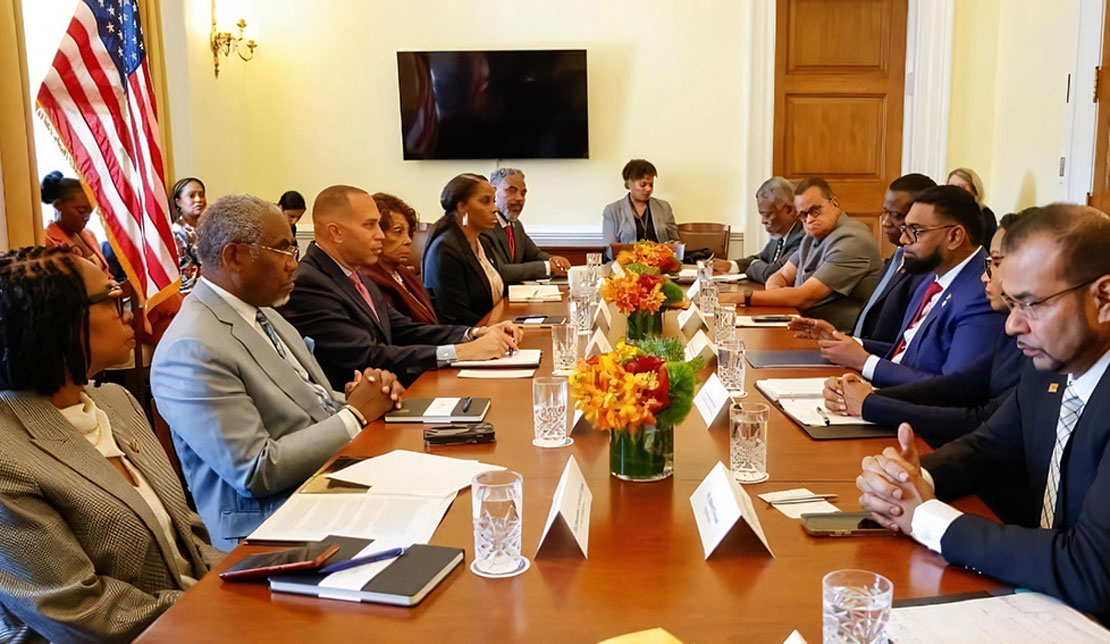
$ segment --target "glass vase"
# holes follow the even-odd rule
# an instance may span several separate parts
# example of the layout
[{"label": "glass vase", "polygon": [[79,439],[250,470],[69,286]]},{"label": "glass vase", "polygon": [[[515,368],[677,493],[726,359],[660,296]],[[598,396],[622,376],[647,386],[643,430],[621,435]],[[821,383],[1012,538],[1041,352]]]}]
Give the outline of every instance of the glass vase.
[{"label": "glass vase", "polygon": [[662,334],[663,324],[663,310],[653,313],[646,311],[634,311],[627,316],[627,327],[626,338],[630,341],[637,341],[642,340],[652,335],[658,335]]},{"label": "glass vase", "polygon": [[669,477],[673,474],[673,426],[661,427],[653,425],[642,427],[634,431],[622,430],[611,430],[610,435],[610,469],[613,476],[626,481],[647,482],[659,480]]}]

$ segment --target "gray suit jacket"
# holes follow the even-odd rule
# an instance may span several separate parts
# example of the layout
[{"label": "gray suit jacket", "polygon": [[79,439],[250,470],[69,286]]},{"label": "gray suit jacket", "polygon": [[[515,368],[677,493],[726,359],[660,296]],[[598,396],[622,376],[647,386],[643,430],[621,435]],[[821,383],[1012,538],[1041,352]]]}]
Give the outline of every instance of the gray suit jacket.
[{"label": "gray suit jacket", "polygon": [[[166,331],[155,352],[151,372],[151,385],[159,410],[169,424],[183,470],[198,509],[218,548],[231,550],[237,539],[248,535],[350,438],[341,416],[329,414],[291,366],[277,354],[272,344],[203,281],[199,281]],[[327,379],[296,330],[273,308],[262,308],[281,338],[315,381],[330,389]],[[334,398],[341,403],[345,397],[333,391]]]},{"label": "gray suit jacket", "polygon": [[0,642],[56,641],[73,642],[130,641],[183,594],[182,575],[199,578],[221,555],[206,543],[207,535],[196,514],[188,508],[181,485],[137,402],[121,386],[109,384],[85,390],[107,417],[118,446],[154,489],[171,519],[182,554],[192,563],[190,569],[179,570],[169,544],[148,504],[95,447],[73,427],[45,397],[32,392],[0,391]]},{"label": "gray suit jacket", "polygon": [[[635,215],[628,195],[604,207],[603,215],[603,240],[605,257],[612,259],[610,244],[629,244],[637,242]],[[671,207],[668,202],[651,197],[649,203],[654,228],[659,242],[678,241],[677,225]]]},{"label": "gray suit jacket", "polygon": [[521,221],[512,221],[515,243],[515,253],[510,257],[507,233],[499,224],[492,229],[481,234],[480,240],[488,257],[497,269],[506,285],[519,283],[525,280],[547,278],[547,268],[544,262],[552,256],[540,249],[527,234]]}]

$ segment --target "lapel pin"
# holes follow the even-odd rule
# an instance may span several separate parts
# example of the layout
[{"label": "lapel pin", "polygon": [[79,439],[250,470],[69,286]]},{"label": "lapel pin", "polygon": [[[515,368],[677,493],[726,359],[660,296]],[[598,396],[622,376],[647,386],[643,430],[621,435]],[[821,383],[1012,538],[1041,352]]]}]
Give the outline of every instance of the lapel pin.
[{"label": "lapel pin", "polygon": [[1048,393],[1057,393],[1057,392],[1059,388],[1059,383],[1051,383],[1048,387]]}]

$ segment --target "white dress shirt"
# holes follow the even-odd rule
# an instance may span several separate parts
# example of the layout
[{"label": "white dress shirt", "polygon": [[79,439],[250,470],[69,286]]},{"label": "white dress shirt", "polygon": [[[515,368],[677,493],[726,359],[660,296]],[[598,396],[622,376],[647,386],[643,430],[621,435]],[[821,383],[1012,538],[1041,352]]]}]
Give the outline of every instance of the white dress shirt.
[{"label": "white dress shirt", "polygon": [[[916,508],[911,523],[911,537],[936,552],[943,554],[941,547],[941,540],[951,523],[964,513],[936,499],[930,499]],[[1107,351],[1093,366],[1080,376],[1068,375],[1068,386],[1082,402],[1085,409],[1094,391],[1110,364],[1110,351]],[[934,486],[932,476],[923,468],[921,472],[929,485]]]}]

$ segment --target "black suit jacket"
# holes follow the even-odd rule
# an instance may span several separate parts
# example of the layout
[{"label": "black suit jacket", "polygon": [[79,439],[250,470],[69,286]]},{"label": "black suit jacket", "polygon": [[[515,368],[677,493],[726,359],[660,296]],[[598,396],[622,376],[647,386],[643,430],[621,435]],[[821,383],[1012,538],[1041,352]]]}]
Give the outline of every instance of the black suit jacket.
[{"label": "black suit jacket", "polygon": [[1110,482],[1110,370],[1103,375],[1081,415],[1063,455],[1055,529],[1039,529],[1039,516],[1066,378],[1053,373],[1026,370],[1013,394],[982,427],[922,458],[922,464],[935,478],[937,497],[945,501],[976,492],[1002,475],[1018,473],[1028,486],[1022,491],[1026,512],[1013,524],[1005,525],[968,513],[953,521],[941,540],[943,555],[950,562],[968,567],[1011,584],[1049,594],[1084,612],[1095,614],[1104,624],[1110,616]]},{"label": "black suit jacket", "polygon": [[514,231],[515,251],[510,257],[507,234],[500,224],[481,234],[480,240],[488,257],[500,273],[506,285],[519,283],[525,280],[547,278],[547,268],[544,262],[552,256],[540,249],[527,234],[521,222],[518,220],[511,222]]},{"label": "black suit jacket", "polygon": [[1020,374],[1028,362],[1017,348],[1015,339],[1001,333],[993,351],[981,357],[967,369],[911,384],[878,389],[864,400],[861,414],[865,420],[892,427],[902,422],[910,423],[916,433],[935,448],[976,429],[994,413],[1017,384]]},{"label": "black suit jacket", "polygon": [[[911,274],[901,268],[889,281],[875,303],[868,312],[859,335],[862,339],[894,344],[898,338],[906,311],[919,285],[927,278],[931,277],[933,273]],[[888,269],[893,256],[884,263],[883,275]]]},{"label": "black suit jacket", "polygon": [[775,253],[779,239],[771,239],[760,253],[751,257],[752,261],[744,271],[750,280],[760,283],[765,283],[767,279],[788,262],[798,248],[806,234],[799,220],[788,232],[784,239],[784,245],[776,260]]},{"label": "black suit jacket", "polygon": [[429,245],[424,255],[422,273],[425,286],[434,297],[437,314],[441,322],[474,326],[494,307],[489,280],[460,228],[452,221],[439,220],[436,225],[437,229],[442,228]]},{"label": "black suit jacket", "polygon": [[301,335],[314,339],[314,355],[330,381],[338,387],[352,379],[353,371],[370,367],[390,370],[407,385],[426,370],[437,368],[436,346],[460,343],[469,327],[450,325],[429,325],[416,322],[388,304],[373,280],[359,276],[374,301],[378,316],[374,315],[340,266],[312,242],[301,260],[295,275],[295,286],[289,302],[279,310]]}]

